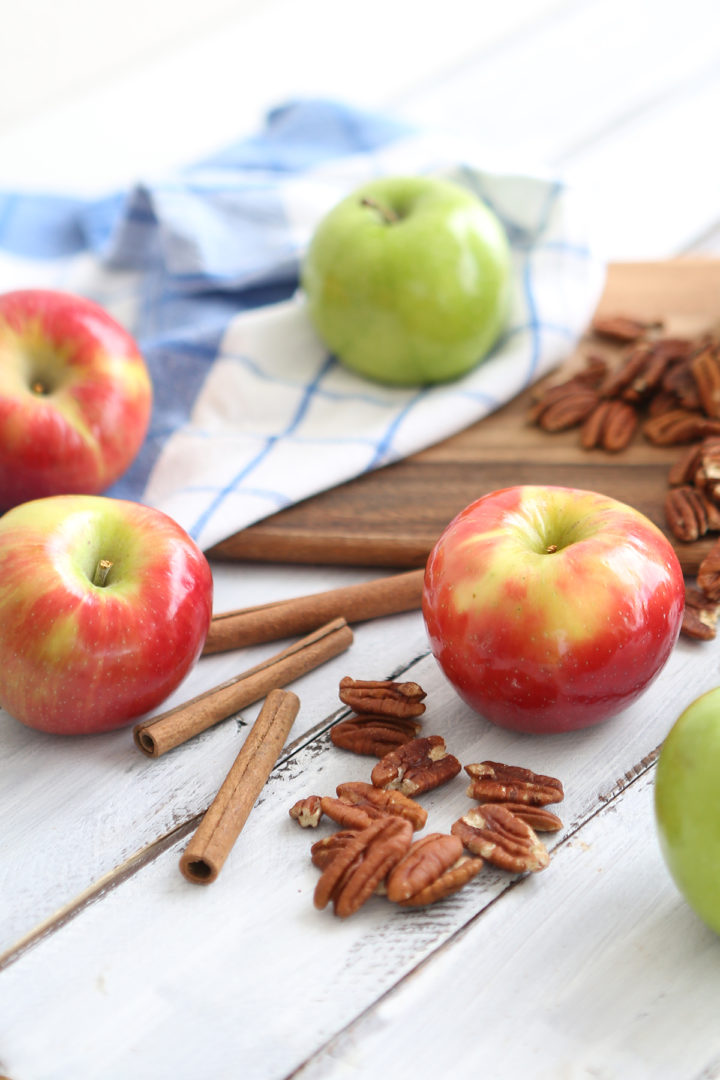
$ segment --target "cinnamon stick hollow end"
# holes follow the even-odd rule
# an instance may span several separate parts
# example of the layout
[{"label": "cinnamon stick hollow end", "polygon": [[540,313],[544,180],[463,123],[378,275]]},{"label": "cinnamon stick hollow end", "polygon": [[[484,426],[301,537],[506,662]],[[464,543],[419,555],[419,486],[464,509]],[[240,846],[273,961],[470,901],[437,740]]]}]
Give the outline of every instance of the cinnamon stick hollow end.
[{"label": "cinnamon stick hollow end", "polygon": [[194,858],[183,855],[180,861],[180,869],[185,878],[193,883],[200,884],[209,884],[217,878],[219,871],[219,867],[214,865],[206,858]]},{"label": "cinnamon stick hollow end", "polygon": [[273,690],[297,679],[346,650],[353,641],[353,633],[344,618],[336,618],[256,666],[164,713],[139,722],[132,731],[136,747],[147,756],[156,758],[269,694]]},{"label": "cinnamon stick hollow end", "polygon": [[190,883],[206,885],[215,880],[240,833],[283,748],[299,709],[299,699],[293,692],[277,688],[270,691],[257,718],[231,768],[180,859],[180,871]]},{"label": "cinnamon stick hollow end", "polygon": [[156,757],[160,756],[159,749],[151,732],[136,726],[133,732],[133,738],[136,745],[142,752],[151,757]]}]

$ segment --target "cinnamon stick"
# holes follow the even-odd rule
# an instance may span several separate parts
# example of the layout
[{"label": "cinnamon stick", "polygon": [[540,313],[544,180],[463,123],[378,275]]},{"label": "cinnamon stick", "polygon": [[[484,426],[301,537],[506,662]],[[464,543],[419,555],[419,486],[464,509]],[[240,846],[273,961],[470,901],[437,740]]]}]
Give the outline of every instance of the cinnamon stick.
[{"label": "cinnamon stick", "polygon": [[149,757],[158,757],[243,708],[263,698],[273,689],[283,686],[324,663],[348,648],[354,637],[345,620],[338,618],[330,622],[258,665],[164,713],[140,722],[132,729],[136,746]]},{"label": "cinnamon stick", "polygon": [[299,698],[290,691],[276,689],[270,691],[256,720],[227,776],[180,859],[180,870],[188,881],[198,884],[208,884],[216,879],[229,853],[241,831],[284,745],[299,709]]},{"label": "cinnamon stick", "polygon": [[310,529],[284,520],[280,529],[276,531],[264,521],[244,529],[209,549],[206,553],[210,559],[325,565],[404,567],[423,567],[442,530],[444,522],[439,522],[437,528],[411,535],[397,535],[397,527],[402,531],[402,513],[394,535],[365,533],[349,536],[316,523]]},{"label": "cinnamon stick", "polygon": [[213,617],[202,655],[206,655],[280,639],[308,631],[335,617],[344,617],[348,623],[352,623],[419,608],[421,604],[424,571],[420,569],[404,573],[322,592],[221,613]]}]

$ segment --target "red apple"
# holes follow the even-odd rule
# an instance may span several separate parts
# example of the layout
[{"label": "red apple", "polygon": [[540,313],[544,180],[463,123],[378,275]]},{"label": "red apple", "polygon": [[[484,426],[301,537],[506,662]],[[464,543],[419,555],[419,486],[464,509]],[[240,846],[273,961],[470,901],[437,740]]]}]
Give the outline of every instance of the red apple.
[{"label": "red apple", "polygon": [[597,493],[560,487],[518,486],[490,493],[468,506],[447,526],[430,555],[425,574],[423,610],[432,650],[445,674],[467,704],[497,725],[525,732],[560,732],[591,726],[619,712],[640,695],[665,664],[678,637],[684,605],[684,577],[670,542],[652,522],[631,507]]},{"label": "red apple", "polygon": [[99,305],[77,296],[44,290],[21,290],[0,295],[0,510],[47,495],[82,492],[93,494],[105,490],[129,467],[145,438],[150,418],[152,391],[149,373],[132,337]]},{"label": "red apple", "polygon": [[105,731],[125,724],[160,704],[179,684],[200,655],[209,626],[212,607],[212,576],[205,556],[181,527],[162,512],[136,503],[99,496],[67,495],[29,501],[0,517],[0,704],[21,723],[47,732],[73,734]]}]

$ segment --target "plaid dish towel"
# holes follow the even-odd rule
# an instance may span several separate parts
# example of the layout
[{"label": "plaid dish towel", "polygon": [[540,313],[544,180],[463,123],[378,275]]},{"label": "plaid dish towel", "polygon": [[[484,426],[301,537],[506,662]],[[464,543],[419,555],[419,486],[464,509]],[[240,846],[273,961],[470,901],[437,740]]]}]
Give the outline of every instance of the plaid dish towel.
[{"label": "plaid dish towel", "polygon": [[[467,144],[333,102],[301,100],[272,111],[262,132],[169,177],[140,183],[132,191],[90,201],[67,197],[0,193],[0,290],[48,286],[89,296],[111,311],[137,338],[153,378],[155,400],[150,432],[134,464],[107,494],[149,503],[171,515],[206,549],[245,526],[313,494],[412,453],[468,426],[512,398],[564,358],[589,319],[600,293],[605,270],[592,251],[573,196],[561,183],[543,177],[489,168]],[[316,223],[331,206],[361,183],[380,175],[437,174],[466,185],[487,202],[503,221],[513,250],[514,292],[510,324],[489,358],[471,373],[450,384],[412,389],[378,386],[346,370],[323,347],[311,330],[298,284],[299,263]]]}]

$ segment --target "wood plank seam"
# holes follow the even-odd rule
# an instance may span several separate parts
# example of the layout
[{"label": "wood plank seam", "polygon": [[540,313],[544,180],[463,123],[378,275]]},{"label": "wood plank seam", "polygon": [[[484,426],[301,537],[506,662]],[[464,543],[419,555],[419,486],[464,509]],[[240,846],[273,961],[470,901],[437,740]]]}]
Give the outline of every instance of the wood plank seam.
[{"label": "wood plank seam", "polygon": [[[0,972],[9,967],[30,949],[59,930],[91,905],[132,877],[190,834],[197,827],[206,811],[200,811],[128,858],[119,866],[114,868],[53,915],[44,920],[0,956]],[[659,745],[618,779],[608,793],[599,795],[600,806],[572,824],[564,837],[549,849],[553,854],[598,814],[622,795],[625,790],[655,766],[660,749]],[[273,774],[282,771],[294,756],[327,733],[333,726],[352,711],[341,707],[290,743],[273,770]],[[496,896],[490,899],[438,948],[444,947],[461,933],[501,896],[507,892],[507,888]],[[396,679],[427,657],[427,653],[393,672],[391,678]],[[520,877],[508,883],[508,889],[524,879]],[[435,955],[435,949],[418,967]]]},{"label": "wood plank seam", "polygon": [[63,927],[88,907],[101,899],[158,857],[195,828],[203,815],[199,813],[189,820],[180,824],[127,859],[123,863],[109,871],[77,896],[26,934],[0,956],[0,973],[17,961],[31,948]]},{"label": "wood plank seam", "polygon": [[[207,810],[203,810],[175,826],[150,844],[129,856],[125,861],[105,874],[71,901],[36,926],[0,955],[0,972],[9,967],[31,948],[60,929],[87,908],[153,862],[197,828]],[[297,754],[327,733],[334,725],[352,713],[348,707],[343,706],[324,718],[290,743],[272,771],[271,775],[282,770]],[[395,680],[429,655],[429,651],[396,668],[387,678]],[[249,727],[248,722],[235,717],[238,728]]]},{"label": "wood plank seam", "polygon": [[[521,886],[530,879],[533,875],[515,875],[501,892],[492,897],[461,926],[451,933],[435,948],[404,973],[394,985],[379,995],[373,1003],[358,1013],[356,1017],[330,1037],[309,1057],[281,1080],[295,1080],[310,1065],[328,1055],[332,1055],[343,1039],[347,1037],[384,1001],[395,995],[406,982],[426,967],[440,955],[455,945],[481,917],[512,890]],[[582,830],[597,817],[610,810],[613,805],[631,787],[655,767],[660,748],[659,746],[629,770],[617,781],[610,794],[599,796],[600,804],[580,821],[573,823],[566,835],[549,849],[554,859],[557,853],[575,839]]]}]

